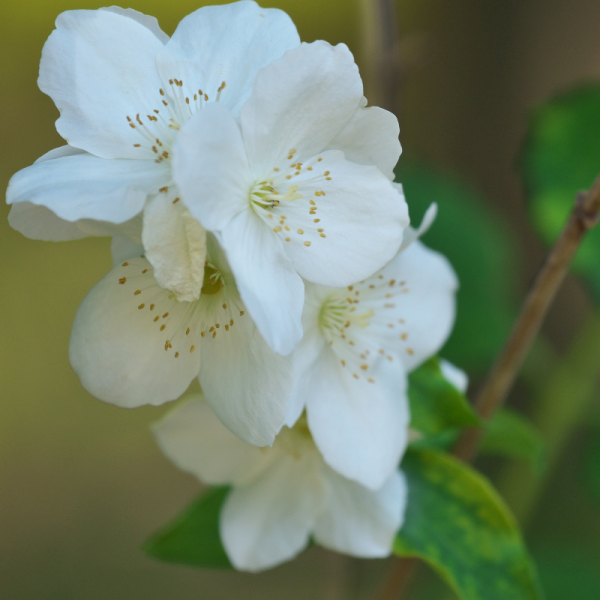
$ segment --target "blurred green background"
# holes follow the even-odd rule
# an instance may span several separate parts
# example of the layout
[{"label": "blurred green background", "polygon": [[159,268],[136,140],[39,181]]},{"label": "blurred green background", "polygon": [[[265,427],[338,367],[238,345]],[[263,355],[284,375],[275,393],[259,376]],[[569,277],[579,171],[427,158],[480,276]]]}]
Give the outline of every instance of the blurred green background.
[{"label": "blurred green background", "polygon": [[[387,561],[356,561],[313,548],[293,563],[256,576],[196,570],[162,564],[142,556],[140,545],[155,529],[171,519],[200,489],[198,482],[174,469],[156,448],[146,426],[168,409],[121,410],[88,397],[69,367],[67,351],[71,322],[83,296],[110,267],[109,240],[93,239],[57,244],[27,240],[7,226],[7,206],[0,207],[0,390],[0,598],[64,600],[191,598],[311,598],[328,600],[367,598],[376,588]],[[556,91],[580,81],[600,78],[600,2],[587,0],[397,0],[401,52],[406,68],[396,108],[405,155],[459,176],[477,191],[464,193],[500,227],[504,247],[497,271],[464,278],[482,282],[481,304],[502,295],[503,312],[487,329],[469,324],[468,315],[479,310],[475,305],[460,316],[462,337],[482,340],[482,352],[465,352],[454,337],[447,354],[469,371],[476,386],[490,353],[506,333],[511,308],[523,294],[543,255],[543,247],[530,226],[516,164],[530,109]],[[533,475],[526,465],[505,465],[489,459],[479,464],[496,482],[527,525],[527,538],[540,567],[550,600],[567,597],[588,600],[600,598],[600,453],[600,418],[597,410],[580,411],[566,432],[552,429],[563,417],[538,415],[532,401],[555,356],[561,356],[584,323],[592,305],[581,283],[570,277],[560,294],[544,329],[544,335],[510,401],[513,406],[542,420],[541,425],[557,455],[544,490],[526,493]],[[2,83],[0,181],[5,188],[11,175],[62,142],[53,126],[58,112],[36,86],[40,52],[58,14],[65,9],[98,8],[104,4],[87,0],[3,0],[0,6],[0,79]],[[324,39],[348,44],[367,76],[368,58],[362,25],[369,0],[279,0],[267,5],[286,9],[297,25],[303,40]],[[163,30],[171,34],[179,20],[202,4],[191,0],[137,0],[126,5],[158,17]],[[457,210],[446,211],[441,193],[439,217],[461,237],[477,240],[485,236]],[[423,570],[411,598],[436,599],[446,597],[436,577]],[[452,252],[452,237],[446,236],[439,247]],[[418,168],[406,166],[406,177],[418,178]],[[366,95],[377,104],[377,89],[370,88]],[[422,214],[421,198],[412,212]],[[566,385],[565,406],[572,402]],[[599,396],[592,388],[587,399]]]}]

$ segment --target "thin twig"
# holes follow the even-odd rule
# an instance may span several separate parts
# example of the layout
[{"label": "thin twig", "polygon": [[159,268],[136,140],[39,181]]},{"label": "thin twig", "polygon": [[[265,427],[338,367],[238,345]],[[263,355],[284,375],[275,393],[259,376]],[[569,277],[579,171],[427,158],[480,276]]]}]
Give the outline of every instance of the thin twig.
[{"label": "thin twig", "polygon": [[405,593],[414,576],[420,564],[418,558],[395,558],[391,570],[390,576],[380,596],[380,600],[395,600]]},{"label": "thin twig", "polygon": [[382,50],[380,57],[379,70],[379,81],[381,82],[382,102],[381,106],[390,111],[396,113],[397,109],[397,97],[400,77],[399,60],[399,38],[397,28],[398,24],[396,14],[396,8],[394,0],[378,0],[382,40],[381,38]]},{"label": "thin twig", "polygon": [[[578,194],[570,216],[560,236],[546,258],[526,298],[508,341],[496,360],[485,383],[478,394],[474,408],[484,421],[489,420],[505,401],[548,310],[568,270],[570,264],[586,233],[597,224],[600,210],[600,176],[589,191]],[[399,600],[403,594],[418,565],[417,559],[402,559],[395,567],[384,590],[381,600]],[[465,431],[454,448],[454,455],[468,462],[474,459],[478,451],[483,429],[478,428]]]},{"label": "thin twig", "polygon": [[397,103],[397,97],[400,78],[399,44],[397,28],[396,8],[394,0],[361,0],[362,14],[363,53],[366,67],[364,75],[368,95],[371,103],[396,113],[398,108]]},{"label": "thin twig", "polygon": [[[486,382],[482,387],[476,400],[475,409],[484,421],[489,419],[504,402],[540,328],[544,318],[568,270],[570,264],[587,231],[596,225],[600,208],[600,176],[589,191],[578,194],[569,219],[557,241],[544,262],[526,298],[517,321],[505,346],[494,364]],[[467,430],[461,437],[454,450],[454,455],[469,462],[476,454],[483,431],[479,428]]]},{"label": "thin twig", "polygon": [[530,415],[546,447],[543,472],[531,478],[531,466],[522,461],[509,461],[496,479],[497,487],[504,496],[521,526],[526,528],[534,512],[535,505],[551,478],[566,445],[585,418],[597,397],[597,386],[600,379],[600,318],[596,310],[592,310],[569,345],[565,356],[542,363],[546,371],[533,382],[535,400]]}]

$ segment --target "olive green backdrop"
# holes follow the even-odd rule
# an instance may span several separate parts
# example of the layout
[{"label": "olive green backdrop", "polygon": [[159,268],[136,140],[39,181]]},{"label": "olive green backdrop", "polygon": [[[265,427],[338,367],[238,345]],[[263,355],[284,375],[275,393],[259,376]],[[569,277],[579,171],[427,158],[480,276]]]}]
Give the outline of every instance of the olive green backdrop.
[{"label": "olive green backdrop", "polygon": [[[172,467],[157,451],[147,425],[161,416],[167,407],[121,410],[93,399],[84,392],[69,367],[67,351],[71,323],[81,298],[110,267],[109,241],[101,238],[57,244],[27,240],[7,226],[8,207],[0,204],[0,599],[73,600],[232,598],[334,599],[368,597],[386,562],[360,563],[313,548],[295,562],[258,576],[195,570],[160,564],[144,557],[138,547],[151,532],[174,516],[201,488],[196,481]],[[600,74],[600,3],[592,0],[398,0],[399,28],[408,53],[424,44],[430,62],[407,78],[398,108],[405,151],[462,174],[483,191],[516,234],[524,257],[519,283],[522,290],[543,252],[527,224],[518,180],[513,167],[528,108],[562,85]],[[103,3],[86,0],[3,0],[0,6],[0,185],[4,190],[11,174],[62,143],[53,126],[57,113],[51,101],[36,88],[40,51],[58,13],[67,9],[100,7]],[[316,39],[347,43],[361,64],[360,0],[274,0],[272,4],[289,12],[306,42]],[[588,302],[578,285],[570,281],[553,311],[547,333],[559,347],[575,329]],[[181,18],[202,4],[189,0],[135,0],[126,5],[158,17],[163,29],[170,35]],[[580,535],[600,540],[600,523],[587,521]],[[542,514],[550,523],[558,517],[551,502]],[[555,488],[572,484],[559,476]],[[566,499],[555,506],[570,506]],[[427,598],[440,598],[433,590]]]}]

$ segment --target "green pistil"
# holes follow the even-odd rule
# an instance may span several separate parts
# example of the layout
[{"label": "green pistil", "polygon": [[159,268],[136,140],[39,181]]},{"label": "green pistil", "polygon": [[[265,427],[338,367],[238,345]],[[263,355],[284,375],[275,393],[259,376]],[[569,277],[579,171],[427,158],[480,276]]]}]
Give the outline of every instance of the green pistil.
[{"label": "green pistil", "polygon": [[201,294],[209,295],[213,295],[219,292],[223,287],[222,277],[219,271],[215,268],[209,265],[205,265],[203,283],[201,290]]}]

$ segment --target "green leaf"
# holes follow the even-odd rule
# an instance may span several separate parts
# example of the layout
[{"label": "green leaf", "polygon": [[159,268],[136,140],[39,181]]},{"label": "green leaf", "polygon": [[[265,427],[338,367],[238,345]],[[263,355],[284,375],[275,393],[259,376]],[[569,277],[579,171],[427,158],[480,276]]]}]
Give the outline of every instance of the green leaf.
[{"label": "green leaf", "polygon": [[455,327],[441,355],[471,372],[486,369],[508,334],[514,316],[515,296],[514,282],[518,280],[518,265],[515,259],[514,244],[509,230],[487,206],[484,199],[458,178],[441,173],[431,168],[409,162],[402,157],[397,179],[403,184],[412,222],[418,224],[428,206],[435,201],[438,205],[438,217],[423,239],[424,243],[445,255],[456,270],[460,284],[457,296],[457,317]]},{"label": "green leaf", "polygon": [[409,391],[408,392],[411,414],[411,427],[424,434],[429,435],[438,434],[446,430],[479,425],[479,420],[465,396],[443,377],[439,364],[439,359],[434,357],[409,374]]},{"label": "green leaf", "polygon": [[482,441],[481,450],[484,453],[522,459],[530,461],[535,471],[539,473],[543,470],[545,453],[545,447],[540,435],[530,422],[520,415],[508,409],[502,409],[496,413],[492,419],[486,424],[486,430]]},{"label": "green leaf", "polygon": [[[548,244],[553,243],[563,227],[573,206],[574,200],[578,191],[589,189],[600,173],[600,84],[590,84],[559,95],[537,109],[532,116],[521,160],[521,169],[528,196],[534,225]],[[596,299],[600,301],[600,270],[597,265],[600,252],[600,227],[588,233],[578,252],[573,264],[574,270],[584,277]]]},{"label": "green leaf", "polygon": [[462,600],[535,600],[542,597],[535,569],[514,519],[489,482],[467,465],[448,455],[431,450],[410,450],[401,465],[408,481],[409,499],[405,522],[394,543],[394,552],[400,556],[421,558],[437,571]]},{"label": "green leaf", "polygon": [[164,561],[201,567],[218,568],[232,568],[231,564],[222,545],[219,532],[219,516],[222,505],[229,491],[230,487],[217,487],[209,489],[198,498],[182,513],[171,523],[153,535],[146,543],[144,547],[145,552],[150,556]]}]

